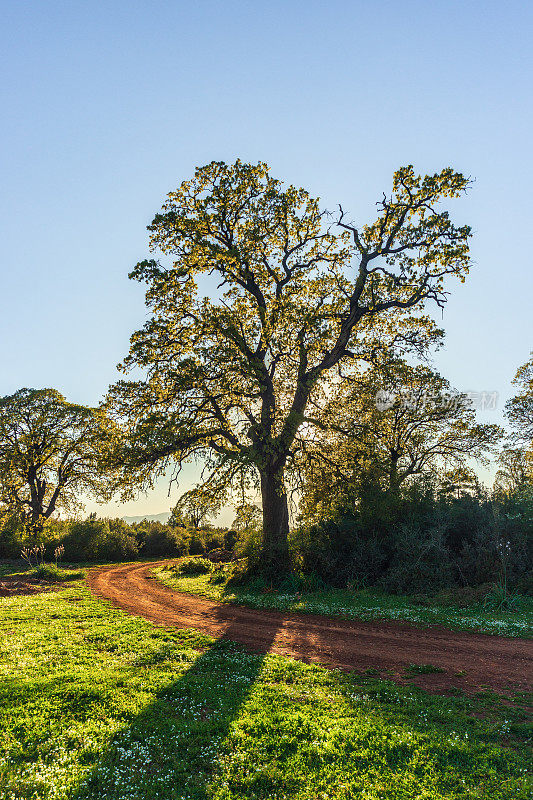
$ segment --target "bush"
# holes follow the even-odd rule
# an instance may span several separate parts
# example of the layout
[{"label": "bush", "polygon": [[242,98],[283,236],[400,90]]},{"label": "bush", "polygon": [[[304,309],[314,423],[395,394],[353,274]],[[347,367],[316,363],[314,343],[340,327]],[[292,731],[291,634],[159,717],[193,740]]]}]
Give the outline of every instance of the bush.
[{"label": "bush", "polygon": [[453,583],[453,571],[448,550],[445,544],[445,532],[437,526],[424,530],[417,526],[406,524],[393,532],[395,550],[389,567],[379,582],[385,590],[393,593],[434,592]]},{"label": "bush", "polygon": [[234,552],[238,558],[246,558],[255,563],[259,560],[261,550],[262,538],[262,531],[254,528],[250,528],[242,530],[238,533],[234,547]]},{"label": "bush", "polygon": [[533,570],[529,570],[529,571],[520,576],[516,583],[515,587],[517,592],[524,595],[533,596]]},{"label": "bush", "polygon": [[84,521],[71,523],[69,532],[63,541],[65,548],[65,556],[70,561],[91,561],[106,560],[113,561],[128,560],[136,558],[138,554],[138,545],[134,536],[125,528],[114,527],[111,531],[108,520],[91,518]]},{"label": "bush", "polygon": [[108,522],[104,520],[98,520],[90,518],[84,521],[73,522],[65,538],[64,542],[66,559],[76,561],[90,561],[97,560],[106,537],[110,534]]},{"label": "bush", "polygon": [[173,528],[157,522],[149,525],[147,528],[140,530],[140,551],[143,556],[180,556],[189,555],[190,537],[187,531],[183,528]]},{"label": "bush", "polygon": [[299,566],[304,575],[314,575],[314,581],[320,580],[332,586],[345,587],[349,582],[361,586],[375,582],[380,576],[385,558],[384,549],[377,537],[372,531],[366,536],[353,516],[345,516],[335,520],[326,521],[310,528],[302,528],[295,532],[291,539],[292,548]]},{"label": "bush", "polygon": [[237,531],[231,529],[224,532],[223,537],[223,549],[230,551],[233,551],[238,539],[238,535]]},{"label": "bush", "polygon": [[19,519],[13,514],[2,519],[0,523],[0,558],[19,558],[21,549],[25,546],[25,536],[23,527]]},{"label": "bush", "polygon": [[391,498],[377,486],[363,486],[356,510],[337,514],[335,518],[295,531],[291,538],[295,561],[312,585],[321,580],[335,587],[377,585],[391,592],[433,594],[446,588],[493,585],[502,578],[511,591],[532,592],[533,544],[533,492],[523,491],[511,497],[493,498],[465,496],[458,498],[442,497],[427,484],[420,486],[412,485]]},{"label": "bush", "polygon": [[192,576],[196,575],[207,574],[213,572],[215,568],[211,561],[207,559],[199,557],[194,558],[189,558],[185,559],[177,565],[176,569],[180,574]]},{"label": "bush", "polygon": [[137,558],[139,550],[136,539],[129,533],[124,530],[115,530],[109,530],[109,533],[101,544],[96,556],[97,560],[122,561],[132,560]]},{"label": "bush", "polygon": [[43,564],[32,570],[31,574],[38,579],[53,582],[62,582],[79,579],[83,577],[83,572],[69,573],[57,567],[53,564]]}]

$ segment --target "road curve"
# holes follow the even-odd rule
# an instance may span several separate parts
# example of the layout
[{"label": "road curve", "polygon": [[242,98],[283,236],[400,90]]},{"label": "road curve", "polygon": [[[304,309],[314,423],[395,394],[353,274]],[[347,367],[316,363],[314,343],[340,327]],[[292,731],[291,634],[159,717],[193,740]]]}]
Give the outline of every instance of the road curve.
[{"label": "road curve", "polygon": [[[236,605],[222,604],[204,598],[176,592],[158,582],[148,573],[160,563],[149,562],[93,569],[88,574],[87,583],[93,593],[129,613],[140,616],[158,625],[190,628],[240,643],[252,651],[262,653],[270,652],[345,670],[380,669],[383,675],[401,683],[414,683],[430,691],[441,692],[457,687],[469,693],[488,688],[499,691],[524,691],[533,689],[533,641],[451,631],[440,628],[423,628],[389,621],[371,622],[349,621],[323,616],[258,610]],[[432,664],[444,671],[407,678],[404,669],[412,664]]]}]

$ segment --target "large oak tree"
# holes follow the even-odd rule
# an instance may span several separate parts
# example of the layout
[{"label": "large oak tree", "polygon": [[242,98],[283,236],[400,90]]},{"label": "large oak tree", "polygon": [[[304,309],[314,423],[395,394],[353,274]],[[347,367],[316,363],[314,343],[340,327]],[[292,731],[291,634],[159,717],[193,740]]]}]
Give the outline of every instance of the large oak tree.
[{"label": "large oak tree", "polygon": [[109,401],[126,428],[128,446],[121,454],[125,483],[148,485],[172,463],[179,465],[195,456],[206,463],[203,482],[220,496],[233,482],[256,477],[261,489],[263,521],[262,572],[275,577],[290,567],[287,540],[289,522],[286,475],[310,399],[325,391],[331,376],[353,372],[372,348],[384,347],[399,335],[416,338],[417,327],[428,326],[427,303],[446,303],[445,279],[453,275],[463,280],[469,265],[469,226],[456,226],[439,202],[459,196],[467,189],[470,180],[450,168],[422,178],[409,166],[395,172],[391,192],[379,201],[375,220],[367,225],[354,225],[341,207],[336,215],[328,214],[305,190],[285,185],[271,176],[265,164],[232,163],[214,162],[200,169],[171,194],[149,228],[154,258],[140,262],[130,276],[147,284],[146,302],[152,316],[133,336],[124,368],[142,372],[142,377],[117,383],[110,391]]}]

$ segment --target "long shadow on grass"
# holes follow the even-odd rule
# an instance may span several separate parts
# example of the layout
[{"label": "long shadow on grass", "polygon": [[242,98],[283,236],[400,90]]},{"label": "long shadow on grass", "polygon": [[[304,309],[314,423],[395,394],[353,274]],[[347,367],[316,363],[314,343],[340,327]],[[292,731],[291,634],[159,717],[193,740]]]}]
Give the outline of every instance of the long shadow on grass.
[{"label": "long shadow on grass", "polygon": [[[72,795],[73,800],[99,800],[110,798],[134,800],[187,798],[202,800],[207,797],[207,787],[212,777],[220,745],[247,698],[261,668],[265,656],[246,652],[232,640],[234,626],[230,623],[224,633],[209,650],[199,656],[180,678],[163,689],[154,701],[135,718],[129,727],[116,736],[103,756],[84,782]],[[139,661],[139,665],[148,666],[150,661]],[[272,642],[277,631],[274,627],[271,631]]]}]

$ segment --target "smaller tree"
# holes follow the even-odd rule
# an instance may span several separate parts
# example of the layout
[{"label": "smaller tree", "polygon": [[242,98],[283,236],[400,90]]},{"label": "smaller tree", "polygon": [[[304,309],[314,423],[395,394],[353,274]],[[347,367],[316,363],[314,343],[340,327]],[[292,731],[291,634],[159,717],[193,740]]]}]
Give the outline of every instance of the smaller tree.
[{"label": "smaller tree", "polygon": [[59,392],[53,389],[34,389],[22,388],[14,394],[0,399],[0,502],[7,511],[18,516],[34,533],[40,533],[44,523],[59,508],[71,511],[81,505],[79,495],[85,494],[102,500],[112,493],[112,482],[104,467],[105,454],[116,430],[102,411],[67,402]]},{"label": "smaller tree", "polygon": [[523,448],[506,448],[501,453],[498,461],[499,468],[495,478],[494,489],[497,493],[508,495],[513,494],[533,484],[533,451],[529,451]]},{"label": "smaller tree", "polygon": [[235,510],[236,514],[231,527],[238,532],[252,530],[259,530],[261,525],[262,516],[261,511],[256,505],[245,501],[243,501]]},{"label": "smaller tree", "polygon": [[440,480],[439,495],[443,498],[453,497],[459,499],[463,496],[468,495],[480,496],[482,493],[482,488],[476,473],[471,469],[465,466],[459,466],[445,471]]},{"label": "smaller tree", "polygon": [[198,488],[194,488],[184,493],[180,498],[172,510],[169,525],[176,527],[184,526],[198,529],[216,516],[220,508],[220,502],[215,499],[211,494]]},{"label": "smaller tree", "polygon": [[518,394],[509,400],[506,405],[506,415],[510,423],[517,440],[533,447],[533,350],[529,361],[519,368],[512,383],[519,388]]},{"label": "smaller tree", "polygon": [[307,492],[311,492],[312,504],[320,500],[316,491],[325,493],[325,503],[336,502],[336,493],[340,491],[349,506],[357,502],[359,485],[363,482],[376,484],[393,497],[404,483],[415,476],[460,468],[466,470],[469,459],[486,460],[486,454],[495,449],[504,432],[498,425],[481,425],[476,423],[475,414],[466,396],[453,391],[448,381],[430,368],[420,365],[413,367],[399,360],[379,368],[370,370],[351,383],[345,383],[331,399],[322,414],[324,434],[316,440],[308,453],[310,466],[304,469]]}]

